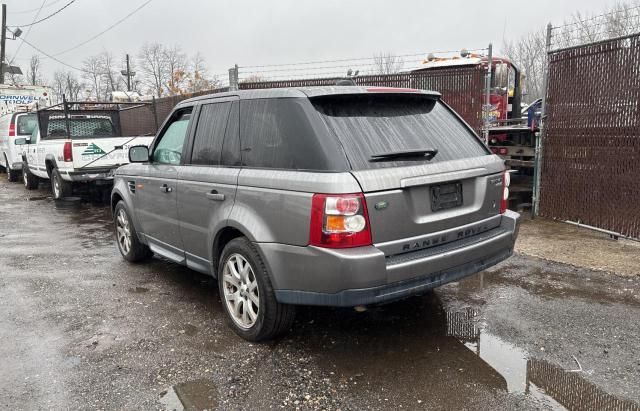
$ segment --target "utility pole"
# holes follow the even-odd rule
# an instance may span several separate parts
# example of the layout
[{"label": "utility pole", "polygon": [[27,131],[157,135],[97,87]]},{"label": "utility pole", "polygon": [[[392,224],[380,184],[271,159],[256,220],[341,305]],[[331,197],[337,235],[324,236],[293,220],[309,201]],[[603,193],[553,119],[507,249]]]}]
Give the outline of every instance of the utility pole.
[{"label": "utility pole", "polygon": [[126,70],[121,70],[121,74],[126,77],[127,89],[128,92],[131,92],[131,79],[136,73],[131,71],[130,67],[130,63],[129,54],[126,54]]},{"label": "utility pole", "polygon": [[127,80],[127,91],[130,92],[131,90],[131,82],[130,65],[129,56],[130,55],[126,54],[126,62]]},{"label": "utility pole", "polygon": [[[4,84],[4,74],[5,76],[4,67],[5,54],[6,32],[7,29],[6,24],[6,4],[2,3],[2,22],[0,42],[0,84]],[[8,64],[7,67],[8,69]]]}]

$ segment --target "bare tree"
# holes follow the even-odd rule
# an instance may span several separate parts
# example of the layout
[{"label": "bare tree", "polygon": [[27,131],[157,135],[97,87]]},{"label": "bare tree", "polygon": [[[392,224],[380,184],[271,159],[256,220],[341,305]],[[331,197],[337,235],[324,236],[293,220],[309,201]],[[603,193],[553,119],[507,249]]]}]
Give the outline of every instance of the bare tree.
[{"label": "bare tree", "polygon": [[139,54],[139,66],[142,74],[143,82],[154,95],[161,97],[164,93],[164,85],[168,83],[168,74],[166,57],[162,45],[158,43],[147,43],[142,48]]},{"label": "bare tree", "polygon": [[545,32],[540,31],[528,34],[513,42],[506,42],[503,48],[503,53],[521,70],[522,76],[523,101],[530,102],[542,97],[544,93],[543,86],[543,80],[546,62]]},{"label": "bare tree", "polygon": [[59,99],[61,100],[64,94],[69,101],[77,101],[80,96],[80,92],[83,90],[84,86],[79,80],[75,73],[71,71],[56,71],[53,76],[53,88]]},{"label": "bare tree", "polygon": [[33,85],[42,85],[44,82],[41,71],[41,63],[39,55],[32,55],[29,64],[26,75],[28,84]]},{"label": "bare tree", "polygon": [[187,74],[186,70],[187,64],[187,56],[178,45],[172,46],[174,47],[164,49],[168,81],[166,85],[170,95],[182,94],[184,85],[187,80]]},{"label": "bare tree", "polygon": [[250,74],[250,75],[244,78],[239,82],[242,83],[256,83],[268,81],[269,80],[262,75],[260,74]]},{"label": "bare tree", "polygon": [[89,83],[91,92],[90,95],[94,96],[96,100],[100,100],[100,98],[103,94],[102,77],[102,68],[101,59],[99,55],[94,56],[90,56],[83,61],[83,69],[84,71],[82,75]]},{"label": "bare tree", "polygon": [[373,58],[374,64],[373,70],[378,74],[395,74],[401,71],[404,65],[403,59],[388,52],[383,53],[375,54]]},{"label": "bare tree", "polygon": [[120,77],[119,73],[117,73],[114,67],[114,62],[113,55],[109,52],[105,51],[100,54],[100,61],[102,73],[102,80],[105,85],[103,92],[103,96],[106,101],[110,93],[114,91],[120,90],[121,86]]},{"label": "bare tree", "polygon": [[206,63],[200,52],[196,52],[196,54],[191,58],[189,66],[189,77],[188,84],[190,93],[213,89],[219,86],[219,80],[214,76],[210,76],[208,70]]},{"label": "bare tree", "polygon": [[[552,43],[554,49],[579,45],[640,32],[640,12],[638,8],[640,0],[618,3],[598,17],[576,12],[561,26],[554,29]],[[524,76],[523,87],[524,96],[523,101],[532,101],[543,96],[543,79],[546,66],[546,32],[542,30],[527,34],[517,40],[505,42],[502,52],[523,71]]]}]

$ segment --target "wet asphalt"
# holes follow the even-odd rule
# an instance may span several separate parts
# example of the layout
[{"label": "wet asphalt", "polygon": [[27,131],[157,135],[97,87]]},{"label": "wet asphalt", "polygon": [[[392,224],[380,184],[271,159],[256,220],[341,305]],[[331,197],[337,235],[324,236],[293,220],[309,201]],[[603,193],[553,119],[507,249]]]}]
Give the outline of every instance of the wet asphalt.
[{"label": "wet asphalt", "polygon": [[359,312],[347,309],[301,307],[293,330],[282,339],[265,344],[251,344],[237,337],[224,323],[218,292],[213,280],[159,258],[138,266],[123,261],[114,244],[109,207],[89,201],[60,205],[51,200],[48,186],[29,192],[17,185],[0,176],[0,407],[7,409],[342,409],[561,409],[640,410],[640,276],[625,278],[519,255],[487,271],[423,296]]}]

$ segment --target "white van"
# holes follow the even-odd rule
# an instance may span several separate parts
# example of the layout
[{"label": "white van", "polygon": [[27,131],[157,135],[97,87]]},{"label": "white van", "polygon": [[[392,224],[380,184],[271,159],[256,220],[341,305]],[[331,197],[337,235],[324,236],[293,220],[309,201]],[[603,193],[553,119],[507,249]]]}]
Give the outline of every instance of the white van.
[{"label": "white van", "polygon": [[0,116],[0,168],[8,174],[8,179],[13,182],[18,181],[19,174],[22,169],[22,157],[23,147],[15,144],[15,140],[19,138],[29,138],[34,130],[37,126],[37,116],[35,113],[21,112],[13,112]]}]

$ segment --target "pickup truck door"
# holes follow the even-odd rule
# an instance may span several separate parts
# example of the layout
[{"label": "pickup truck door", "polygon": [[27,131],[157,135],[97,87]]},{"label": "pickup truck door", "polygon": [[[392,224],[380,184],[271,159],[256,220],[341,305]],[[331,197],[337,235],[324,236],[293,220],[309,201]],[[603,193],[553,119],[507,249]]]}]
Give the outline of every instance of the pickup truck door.
[{"label": "pickup truck door", "polygon": [[182,162],[183,153],[186,140],[191,128],[191,107],[175,110],[163,127],[151,150],[150,162],[142,165],[139,176],[135,178],[136,194],[138,201],[136,214],[144,235],[147,239],[149,247],[155,252],[179,263],[184,263],[184,250],[180,233],[177,212],[177,178],[178,168]]},{"label": "pickup truck door", "polygon": [[196,113],[197,119],[193,137],[189,143],[184,165],[180,166],[178,177],[178,215],[180,222],[180,228],[185,249],[186,265],[193,269],[208,274],[213,274],[216,267],[211,266],[214,236],[224,227],[233,207],[237,186],[237,181],[240,170],[239,126],[239,107],[236,96],[204,101]]}]

